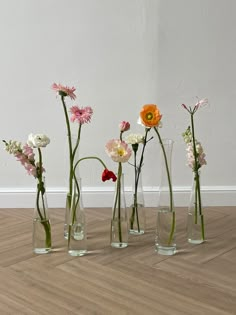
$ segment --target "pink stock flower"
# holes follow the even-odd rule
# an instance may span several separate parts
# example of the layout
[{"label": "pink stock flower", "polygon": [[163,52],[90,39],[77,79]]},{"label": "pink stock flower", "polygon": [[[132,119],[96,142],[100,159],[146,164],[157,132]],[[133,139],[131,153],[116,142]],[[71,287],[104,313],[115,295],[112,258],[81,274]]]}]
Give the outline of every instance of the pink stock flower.
[{"label": "pink stock flower", "polygon": [[32,147],[31,147],[27,144],[26,143],[23,147],[23,154],[27,156],[30,161],[33,161],[34,159],[35,154],[34,153]]},{"label": "pink stock flower", "polygon": [[121,132],[128,131],[130,128],[130,123],[126,121],[122,121],[119,125],[119,128]]},{"label": "pink stock flower", "polygon": [[[200,142],[196,142],[196,148],[197,158],[196,156],[197,164],[197,169],[198,169],[202,166],[207,164],[205,157],[206,157],[205,153],[204,152]],[[194,151],[192,142],[187,144],[187,165],[194,170],[195,168],[195,164]]]},{"label": "pink stock flower", "polygon": [[76,94],[75,96],[74,92],[76,89],[74,87],[70,88],[68,86],[64,86],[60,84],[53,83],[52,88],[55,91],[60,95],[63,96],[69,96],[73,101],[76,97]]},{"label": "pink stock flower", "polygon": [[35,166],[30,163],[25,163],[24,166],[28,173],[28,174],[33,176],[36,177],[37,171]]},{"label": "pink stock flower", "polygon": [[124,141],[119,140],[121,139],[113,139],[109,141],[108,142],[105,147],[106,153],[111,157],[114,162],[118,162],[123,163],[128,161],[131,156],[132,152],[132,151],[128,146],[128,144]]},{"label": "pink stock flower", "polygon": [[72,122],[76,121],[81,124],[88,123],[90,122],[93,111],[91,107],[84,107],[79,108],[78,106],[72,106],[70,109],[71,114],[72,114],[70,119]]},{"label": "pink stock flower", "polygon": [[13,155],[16,157],[17,161],[18,161],[24,166],[27,161],[28,161],[28,157],[24,154],[20,152],[18,152]]}]

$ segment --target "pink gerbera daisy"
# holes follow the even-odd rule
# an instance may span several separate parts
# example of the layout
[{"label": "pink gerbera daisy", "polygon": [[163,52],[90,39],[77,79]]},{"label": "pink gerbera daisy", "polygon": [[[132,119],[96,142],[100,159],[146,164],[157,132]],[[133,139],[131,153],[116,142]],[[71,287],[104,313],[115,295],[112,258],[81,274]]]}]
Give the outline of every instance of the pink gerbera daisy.
[{"label": "pink gerbera daisy", "polygon": [[87,123],[90,122],[93,111],[91,107],[84,107],[79,108],[78,106],[72,106],[70,109],[71,114],[72,114],[70,119],[72,122],[76,121],[81,124]]},{"label": "pink gerbera daisy", "polygon": [[60,84],[53,83],[52,88],[55,91],[60,95],[63,96],[69,96],[73,101],[76,97],[76,94],[75,96],[74,92],[76,89],[74,87],[70,88],[68,86],[64,86]]}]

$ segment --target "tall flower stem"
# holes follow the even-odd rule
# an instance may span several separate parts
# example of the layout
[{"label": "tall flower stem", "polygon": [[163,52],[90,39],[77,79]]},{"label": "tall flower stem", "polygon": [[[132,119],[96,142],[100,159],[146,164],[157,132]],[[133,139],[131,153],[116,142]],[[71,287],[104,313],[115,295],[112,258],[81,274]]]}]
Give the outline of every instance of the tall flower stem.
[{"label": "tall flower stem", "polygon": [[192,138],[193,147],[194,157],[194,174],[195,172],[194,179],[196,184],[195,187],[195,224],[197,224],[198,211],[197,211],[199,208],[199,215],[201,218],[201,228],[203,241],[205,239],[204,222],[204,220],[202,214],[202,206],[201,197],[200,182],[198,168],[197,154],[195,137],[194,122],[193,116],[195,112],[193,111],[194,112],[190,112],[191,116],[191,120]]},{"label": "tall flower stem", "polygon": [[170,234],[168,242],[168,245],[171,244],[171,240],[172,241],[175,229],[175,212],[173,208],[173,193],[171,180],[169,166],[168,168],[168,163],[166,154],[165,149],[163,143],[163,142],[157,128],[158,127],[154,127],[154,129],[158,137],[162,150],[164,158],[166,169],[168,181],[170,197],[170,211],[171,211],[173,216],[172,219],[172,225]]},{"label": "tall flower stem", "polygon": [[147,137],[148,133],[150,130],[150,128],[146,128],[145,130],[145,134],[143,144],[139,165],[137,167],[137,150],[136,148],[135,150],[133,145],[134,157],[134,163],[135,177],[134,196],[134,203],[132,211],[132,214],[130,219],[131,223],[131,228],[133,228],[134,220],[135,215],[136,215],[137,225],[138,231],[140,231],[139,217],[138,210],[138,202],[137,197],[138,189],[138,185],[141,172],[141,169],[143,165],[144,153],[147,142]]},{"label": "tall flower stem", "polygon": [[[37,187],[36,205],[39,216],[40,218],[42,226],[43,225],[46,235],[46,245],[47,247],[51,247],[51,229],[49,221],[47,220],[44,199],[43,194],[44,196],[45,190],[44,183],[42,177],[42,155],[41,150],[42,149],[38,148],[39,160],[39,169],[37,173],[38,182]],[[43,215],[41,212],[39,202],[41,196],[41,198],[43,210]]]},{"label": "tall flower stem", "polygon": [[[70,163],[69,174],[69,193],[70,197],[72,195],[72,191],[73,187],[72,188],[73,176],[73,155],[72,142],[71,131],[70,126],[69,119],[67,111],[65,102],[64,97],[65,96],[61,95],[61,99],[63,106],[64,113],[65,115],[67,130],[68,136],[69,154]],[[69,202],[71,202],[70,200]]]},{"label": "tall flower stem", "polygon": [[117,179],[117,183],[116,187],[117,187],[115,199],[113,213],[113,221],[115,218],[116,212],[116,208],[118,208],[118,226],[119,240],[120,244],[122,242],[122,238],[121,221],[121,185],[122,167],[122,163],[119,162],[118,168]]}]

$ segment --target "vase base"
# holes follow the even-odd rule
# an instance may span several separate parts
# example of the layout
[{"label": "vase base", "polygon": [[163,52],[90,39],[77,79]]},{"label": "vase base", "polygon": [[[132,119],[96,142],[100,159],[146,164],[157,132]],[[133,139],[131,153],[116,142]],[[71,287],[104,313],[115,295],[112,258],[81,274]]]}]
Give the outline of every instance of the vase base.
[{"label": "vase base", "polygon": [[68,253],[72,256],[82,256],[86,255],[87,251],[88,250],[68,250]]},{"label": "vase base", "polygon": [[117,243],[113,242],[112,244],[111,242],[111,247],[116,248],[126,248],[128,245],[128,243]]},{"label": "vase base", "polygon": [[137,228],[137,230],[133,229],[131,229],[127,232],[129,232],[129,234],[134,235],[141,235],[145,233],[146,232],[142,229],[138,230]]},{"label": "vase base", "polygon": [[155,250],[158,254],[165,255],[174,255],[176,252],[176,246],[164,246],[156,245],[156,249]]},{"label": "vase base", "polygon": [[201,239],[197,240],[192,239],[188,239],[188,242],[191,244],[196,244],[194,245],[201,244],[205,241]]},{"label": "vase base", "polygon": [[33,251],[35,254],[46,254],[51,252],[51,248],[34,248]]}]

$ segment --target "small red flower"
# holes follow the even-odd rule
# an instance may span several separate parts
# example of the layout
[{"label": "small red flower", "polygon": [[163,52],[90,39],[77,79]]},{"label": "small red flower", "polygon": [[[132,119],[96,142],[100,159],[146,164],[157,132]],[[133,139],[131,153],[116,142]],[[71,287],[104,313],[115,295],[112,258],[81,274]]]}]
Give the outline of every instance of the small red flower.
[{"label": "small red flower", "polygon": [[111,179],[113,180],[114,183],[117,179],[116,175],[111,171],[110,171],[107,169],[105,169],[102,174],[102,181],[104,182]]}]

